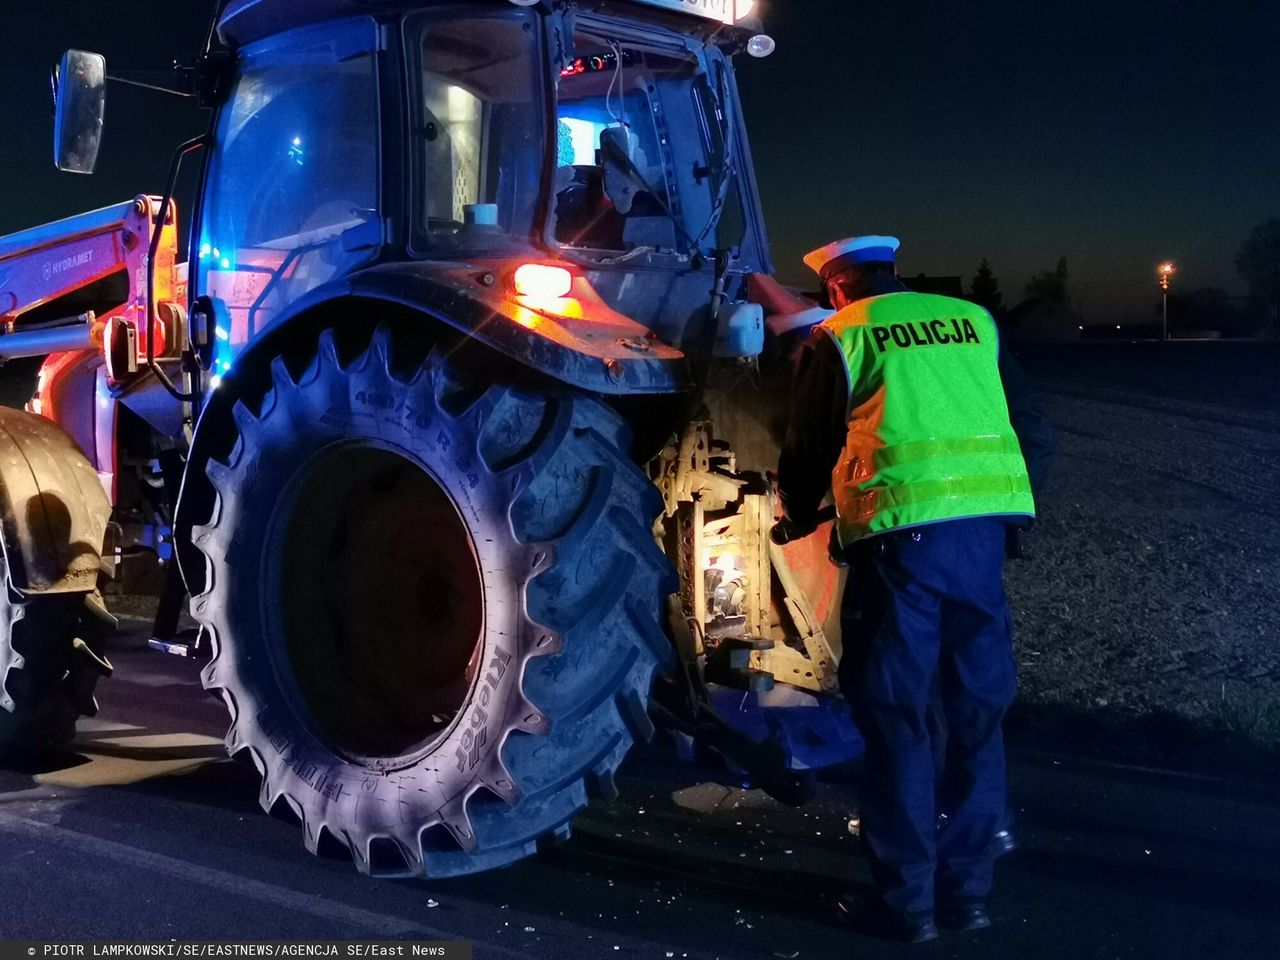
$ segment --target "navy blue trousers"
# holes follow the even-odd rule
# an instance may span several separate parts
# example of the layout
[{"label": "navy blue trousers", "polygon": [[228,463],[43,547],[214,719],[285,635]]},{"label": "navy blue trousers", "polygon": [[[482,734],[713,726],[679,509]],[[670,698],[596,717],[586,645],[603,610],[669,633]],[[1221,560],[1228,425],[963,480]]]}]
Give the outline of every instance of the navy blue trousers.
[{"label": "navy blue trousers", "polygon": [[[1005,812],[1005,760],[1001,725],[1016,691],[1009,610],[1003,583],[1005,525],[990,518],[939,523],[871,538],[849,547],[850,581],[842,605],[844,647],[839,680],[866,744],[860,825],[874,879],[886,907],[907,917],[932,914],[937,896],[959,901],[987,899],[992,885],[991,841]],[[948,816],[940,830],[937,825],[940,811]]]}]

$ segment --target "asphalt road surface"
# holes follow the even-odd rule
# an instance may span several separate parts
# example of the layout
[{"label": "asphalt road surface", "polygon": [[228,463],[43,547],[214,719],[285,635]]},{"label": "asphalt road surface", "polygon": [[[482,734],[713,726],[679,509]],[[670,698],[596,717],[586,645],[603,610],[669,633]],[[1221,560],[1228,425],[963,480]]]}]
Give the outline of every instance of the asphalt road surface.
[{"label": "asphalt road surface", "polygon": [[298,825],[260,812],[255,771],[224,759],[224,709],[198,686],[199,663],[147,651],[143,622],[129,621],[110,651],[118,673],[99,688],[103,708],[68,749],[44,757],[29,770],[0,772],[0,939],[472,939],[479,958],[794,958],[895,956],[905,951],[960,958],[1275,957],[1280,925],[1280,795],[1269,788],[1039,755],[1014,755],[1012,771],[1022,850],[1001,863],[993,929],[916,948],[885,944],[842,929],[832,921],[831,901],[866,872],[846,822],[857,801],[853,781],[823,783],[818,800],[803,810],[789,810],[711,770],[683,764],[661,743],[638,751],[621,776],[622,800],[579,817],[572,840],[502,872],[447,882],[372,881],[341,859],[317,859],[304,852]]}]

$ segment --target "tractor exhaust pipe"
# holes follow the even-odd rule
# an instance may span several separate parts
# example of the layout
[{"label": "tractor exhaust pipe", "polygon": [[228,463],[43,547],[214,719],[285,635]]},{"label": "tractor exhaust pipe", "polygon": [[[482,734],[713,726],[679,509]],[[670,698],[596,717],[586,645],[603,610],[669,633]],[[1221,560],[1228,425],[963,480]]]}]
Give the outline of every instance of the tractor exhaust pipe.
[{"label": "tractor exhaust pipe", "polygon": [[21,358],[45,356],[52,353],[97,350],[97,345],[92,342],[90,314],[80,316],[37,329],[29,329],[0,335],[0,361]]}]

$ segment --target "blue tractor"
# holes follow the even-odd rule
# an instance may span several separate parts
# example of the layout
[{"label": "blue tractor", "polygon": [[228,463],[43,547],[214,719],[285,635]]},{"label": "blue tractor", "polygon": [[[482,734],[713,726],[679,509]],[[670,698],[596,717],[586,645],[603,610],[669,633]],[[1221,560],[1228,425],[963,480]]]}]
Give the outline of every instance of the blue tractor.
[{"label": "blue tractor", "polygon": [[[769,542],[775,511],[771,487],[789,371],[786,328],[749,296],[752,279],[773,273],[732,64],[736,55],[767,56],[774,46],[746,0],[230,0],[219,5],[199,62],[163,75],[109,69],[101,56],[70,50],[58,71],[56,153],[63,170],[92,172],[104,118],[106,78],[198,96],[213,115],[207,134],[179,148],[166,194],[27,234],[15,248],[113,233],[128,294],[77,314],[76,332],[61,329],[30,412],[59,443],[58,462],[104,484],[75,533],[95,572],[142,543],[174,559],[153,646],[209,657],[202,679],[230,710],[229,752],[250,756],[262,777],[261,806],[293,808],[310,851],[335,841],[372,875],[447,876],[508,864],[561,835],[589,798],[612,795],[615,772],[632,745],[664,727],[686,746],[703,742],[775,796],[801,803],[817,768],[852,757],[860,747],[836,691],[839,579],[821,535],[784,547]],[[84,643],[78,610],[12,662],[5,684],[11,734],[29,739],[58,734],[32,720],[58,696],[61,715],[92,710],[92,680],[105,671],[100,645]],[[102,606],[92,575],[53,596],[23,574],[22,530],[4,526],[10,605],[28,612]],[[0,356],[48,351],[51,305],[71,292],[67,283],[35,313],[7,315]],[[185,266],[173,254],[178,168],[199,164]],[[89,668],[74,699],[31,668],[79,649]],[[175,639],[176,610],[187,594],[200,640]],[[50,474],[49,495],[84,499]]]}]

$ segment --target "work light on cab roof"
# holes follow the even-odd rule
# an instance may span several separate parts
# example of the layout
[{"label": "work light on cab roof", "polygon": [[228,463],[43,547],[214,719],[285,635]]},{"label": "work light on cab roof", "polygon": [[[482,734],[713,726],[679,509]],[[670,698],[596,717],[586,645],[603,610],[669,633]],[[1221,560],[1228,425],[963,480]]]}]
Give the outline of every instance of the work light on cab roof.
[{"label": "work light on cab roof", "polygon": [[[758,25],[745,23],[749,18],[758,17],[760,4],[755,0],[635,0],[645,5],[673,10],[705,19],[714,20],[727,25],[747,26]],[[760,33],[751,37],[746,46],[747,53],[754,58],[768,58],[776,49],[776,41],[767,34]],[[522,5],[538,0],[511,0]]]},{"label": "work light on cab roof", "polygon": [[[729,24],[733,24],[745,19],[754,12],[756,5],[755,0],[635,0],[650,6],[659,7]],[[512,0],[520,4],[522,0]]]},{"label": "work light on cab roof", "polygon": [[[759,14],[757,0],[635,0],[635,2],[649,6],[670,10],[729,25],[740,25],[754,14]],[[747,53],[752,57],[761,58],[770,56],[776,49],[776,41],[766,34],[761,33],[751,37],[746,46]],[[508,0],[518,6],[534,6],[542,0]]]}]

